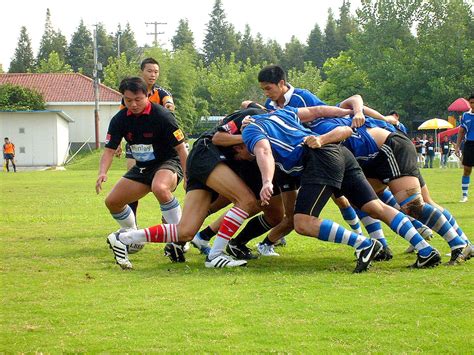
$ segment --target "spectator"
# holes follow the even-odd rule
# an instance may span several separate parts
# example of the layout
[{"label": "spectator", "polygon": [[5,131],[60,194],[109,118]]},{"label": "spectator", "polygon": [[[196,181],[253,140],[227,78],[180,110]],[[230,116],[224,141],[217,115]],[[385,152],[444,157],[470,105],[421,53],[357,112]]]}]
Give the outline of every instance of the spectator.
[{"label": "spectator", "polygon": [[424,168],[433,168],[433,162],[435,154],[435,144],[432,136],[429,136],[428,140],[425,145],[426,153],[425,163]]}]

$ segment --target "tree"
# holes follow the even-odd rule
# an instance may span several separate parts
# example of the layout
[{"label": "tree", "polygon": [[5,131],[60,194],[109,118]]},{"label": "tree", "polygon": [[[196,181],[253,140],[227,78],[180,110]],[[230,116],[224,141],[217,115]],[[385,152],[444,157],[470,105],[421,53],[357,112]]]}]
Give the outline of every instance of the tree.
[{"label": "tree", "polygon": [[21,28],[20,35],[17,47],[15,51],[14,57],[10,63],[9,73],[24,73],[34,71],[35,66],[35,62],[30,39],[26,27],[22,26]]},{"label": "tree", "polygon": [[316,23],[310,34],[307,40],[307,45],[304,60],[312,62],[316,67],[320,68],[324,65],[325,57],[323,47],[323,37],[319,25]]},{"label": "tree", "polygon": [[112,34],[107,33],[105,26],[101,23],[99,23],[96,28],[97,37],[98,55],[98,62],[103,64],[104,66],[108,63],[108,59],[111,57],[117,56],[117,52],[114,49],[114,45],[115,39]]},{"label": "tree", "polygon": [[140,75],[139,67],[136,62],[129,62],[126,56],[123,52],[119,58],[115,57],[110,57],[108,61],[108,65],[103,70],[104,74],[104,78],[103,83],[105,85],[118,90],[121,80],[127,77]]},{"label": "tree", "polygon": [[343,51],[349,49],[349,39],[350,35],[356,31],[356,24],[353,18],[350,13],[350,1],[343,0],[343,4],[340,8],[339,18],[337,21],[336,37],[336,41],[334,45],[337,52]]},{"label": "tree", "polygon": [[93,73],[94,60],[93,57],[93,43],[92,36],[90,32],[86,27],[82,19],[81,20],[79,26],[73,34],[71,40],[68,50],[68,62],[71,66],[75,72],[81,72],[85,75],[92,77]]},{"label": "tree", "polygon": [[226,21],[226,16],[222,7],[222,0],[216,0],[214,4],[213,10],[210,15],[210,19],[206,27],[206,34],[203,43],[205,60],[207,65],[223,55],[228,59],[230,58],[230,54],[236,52],[237,46],[237,38],[233,26]]},{"label": "tree", "polygon": [[265,46],[264,56],[263,57],[265,62],[269,63],[270,64],[280,64],[284,55],[284,54],[283,50],[279,44],[276,40],[269,40]]},{"label": "tree", "polygon": [[37,57],[37,63],[41,62],[41,60],[48,60],[49,54],[54,51],[58,54],[62,61],[66,58],[67,48],[67,42],[65,36],[59,31],[55,31],[52,25],[51,18],[50,10],[48,8],[46,14],[45,27],[44,32],[40,44],[39,51]]},{"label": "tree", "polygon": [[178,27],[175,34],[171,40],[173,51],[181,50],[189,47],[195,50],[194,38],[193,34],[191,30],[187,19],[180,19],[179,22]]},{"label": "tree", "polygon": [[[120,52],[126,54],[128,61],[134,60],[138,55],[137,50],[137,44],[134,33],[131,28],[129,23],[126,23],[125,29],[121,30],[120,24],[116,33],[116,39],[118,39],[120,32]],[[115,48],[116,53],[118,48]]]},{"label": "tree", "polygon": [[368,85],[367,80],[367,75],[364,71],[357,67],[352,58],[350,52],[343,52],[336,58],[329,58],[325,63],[323,69],[327,77],[317,92],[319,97],[328,103],[334,105],[355,94],[364,94],[365,90]]},{"label": "tree", "polygon": [[337,57],[339,54],[339,49],[334,46],[337,41],[337,35],[336,22],[331,8],[329,8],[327,21],[324,32],[323,44],[322,48],[324,53],[324,62],[328,58]]},{"label": "tree", "polygon": [[44,110],[45,106],[45,102],[43,97],[40,93],[35,90],[23,87],[18,85],[9,84],[0,85],[0,110],[11,111],[36,110]]},{"label": "tree", "polygon": [[284,55],[281,60],[282,66],[287,70],[294,68],[298,70],[304,70],[304,57],[306,50],[304,44],[299,41],[295,36],[292,36],[290,42],[285,45]]},{"label": "tree", "polygon": [[294,68],[288,71],[288,80],[294,87],[298,87],[306,89],[310,91],[315,94],[319,91],[322,81],[319,69],[311,62],[304,62],[304,68],[302,71]]},{"label": "tree", "polygon": [[39,73],[69,73],[73,71],[70,65],[61,60],[61,59],[55,51],[51,52],[47,61],[43,60],[40,62],[37,71]]},{"label": "tree", "polygon": [[246,24],[245,27],[245,31],[239,45],[239,49],[235,56],[237,61],[245,62],[249,58],[252,63],[256,63],[256,52],[255,43],[251,33],[250,25]]}]

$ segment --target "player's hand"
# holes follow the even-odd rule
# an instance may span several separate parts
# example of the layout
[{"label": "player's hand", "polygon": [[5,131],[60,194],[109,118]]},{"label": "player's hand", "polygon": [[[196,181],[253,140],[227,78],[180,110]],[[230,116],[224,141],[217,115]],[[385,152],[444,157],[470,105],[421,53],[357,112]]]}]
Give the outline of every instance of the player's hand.
[{"label": "player's hand", "polygon": [[100,174],[97,179],[96,184],[96,193],[99,194],[102,189],[102,183],[107,181],[107,175],[103,174]]},{"label": "player's hand", "polygon": [[461,153],[460,155],[460,150],[457,146],[455,149],[455,154],[459,159],[460,157]]},{"label": "player's hand", "polygon": [[304,138],[304,143],[309,147],[315,149],[315,148],[319,148],[322,146],[320,137],[311,135]]},{"label": "player's hand", "polygon": [[123,152],[121,145],[119,145],[114,154],[116,156],[114,157],[121,158],[121,156]]},{"label": "player's hand", "polygon": [[169,102],[168,102],[163,106],[167,109],[171,111],[174,111],[175,109],[175,107],[173,103]]},{"label": "player's hand", "polygon": [[395,117],[391,115],[386,115],[388,116],[384,116],[385,121],[391,124],[396,126],[397,124],[398,126],[399,122]]},{"label": "player's hand", "polygon": [[266,181],[268,182],[264,182],[261,190],[260,193],[261,206],[265,206],[268,205],[271,198],[273,194],[273,185],[271,181]]},{"label": "player's hand", "polygon": [[358,112],[356,113],[355,113],[352,119],[352,122],[351,127],[354,128],[354,127],[357,128],[362,126],[365,122],[365,117],[363,113],[364,112]]},{"label": "player's hand", "polygon": [[243,119],[241,127],[241,131],[243,129],[251,123],[255,121],[254,119],[249,116],[247,116]]}]

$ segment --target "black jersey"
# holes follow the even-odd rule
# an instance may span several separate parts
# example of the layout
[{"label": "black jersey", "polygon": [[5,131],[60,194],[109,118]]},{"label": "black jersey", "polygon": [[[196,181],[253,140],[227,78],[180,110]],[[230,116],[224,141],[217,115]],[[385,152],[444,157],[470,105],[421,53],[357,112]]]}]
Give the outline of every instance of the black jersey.
[{"label": "black jersey", "polygon": [[179,128],[176,120],[174,114],[164,108],[160,105],[150,103],[141,115],[137,116],[133,115],[127,109],[123,109],[116,114],[112,119],[109,126],[107,134],[105,148],[117,149],[123,137],[129,143],[133,157],[136,161],[137,166],[147,166],[163,162],[169,159],[178,157],[174,147],[183,142],[184,142],[184,135]]}]

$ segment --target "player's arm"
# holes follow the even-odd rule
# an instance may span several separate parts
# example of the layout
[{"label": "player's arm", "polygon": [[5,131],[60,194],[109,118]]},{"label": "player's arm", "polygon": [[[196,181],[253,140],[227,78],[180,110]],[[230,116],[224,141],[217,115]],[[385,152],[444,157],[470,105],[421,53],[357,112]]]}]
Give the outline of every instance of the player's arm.
[{"label": "player's arm", "polygon": [[456,156],[460,157],[460,149],[461,143],[463,140],[465,136],[466,131],[465,131],[464,127],[460,126],[458,133],[456,144],[455,151]]},{"label": "player's arm", "polygon": [[96,193],[99,194],[99,193],[102,189],[102,183],[107,181],[107,173],[112,163],[113,158],[116,150],[114,149],[109,148],[105,148],[99,164],[99,170],[98,177],[96,183]]},{"label": "player's arm", "polygon": [[217,131],[214,135],[212,139],[212,143],[215,145],[220,146],[231,146],[243,143],[242,135],[240,134],[231,134],[227,132],[223,132]]},{"label": "player's arm", "polygon": [[314,106],[302,108],[298,108],[297,114],[301,121],[302,122],[310,122],[318,118],[327,117],[342,117],[353,113],[352,109],[344,109],[339,107],[333,106],[319,105],[321,106]]},{"label": "player's arm", "polygon": [[[185,142],[183,140],[183,142],[175,146],[174,148],[176,151],[178,155],[183,172],[183,176],[186,177],[186,162],[188,155],[188,150],[187,150]],[[185,185],[186,180],[184,177],[183,182]]]},{"label": "player's arm", "polygon": [[270,144],[267,139],[261,139],[255,144],[254,151],[259,169],[261,173],[262,183],[262,187],[260,193],[260,200],[262,201],[262,205],[268,205],[273,193],[273,186],[272,182],[274,174],[275,166],[274,158],[272,153]]},{"label": "player's arm", "polygon": [[332,130],[322,135],[318,136],[313,135],[305,137],[304,142],[307,145],[311,148],[319,148],[327,144],[334,143],[338,143],[346,139],[351,136],[352,132],[351,128],[347,126],[338,126]]}]

